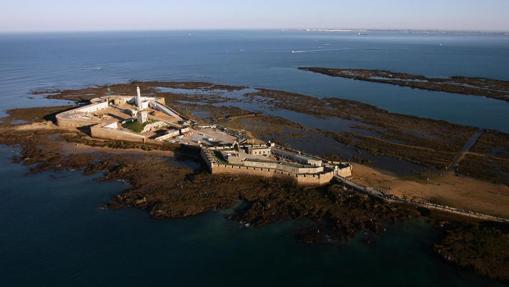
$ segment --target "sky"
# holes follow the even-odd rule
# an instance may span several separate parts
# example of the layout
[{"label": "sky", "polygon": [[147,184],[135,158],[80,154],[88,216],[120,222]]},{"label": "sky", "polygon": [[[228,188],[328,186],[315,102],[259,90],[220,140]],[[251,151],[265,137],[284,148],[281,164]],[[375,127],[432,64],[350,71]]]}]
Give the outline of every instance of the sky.
[{"label": "sky", "polygon": [[136,0],[2,0],[2,15],[0,19],[0,32],[63,31],[143,30],[184,30],[207,29],[288,29],[319,28],[358,29],[405,29],[491,31],[509,31],[509,0],[316,0]]}]

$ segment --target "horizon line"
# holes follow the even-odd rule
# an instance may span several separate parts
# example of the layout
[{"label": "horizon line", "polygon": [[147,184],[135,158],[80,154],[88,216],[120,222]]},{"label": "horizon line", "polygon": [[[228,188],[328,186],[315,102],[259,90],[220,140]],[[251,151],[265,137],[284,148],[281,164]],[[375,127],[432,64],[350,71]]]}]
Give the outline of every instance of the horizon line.
[{"label": "horizon line", "polygon": [[310,27],[308,28],[186,28],[164,29],[100,29],[56,30],[8,30],[4,31],[0,30],[0,34],[33,34],[56,33],[96,33],[127,32],[182,32],[205,31],[275,31],[279,31],[283,32],[290,31],[317,32],[329,32],[340,33],[369,31],[376,32],[413,32],[450,33],[460,33],[501,34],[508,34],[509,30],[479,30],[467,29],[463,30],[451,29],[436,29],[414,28],[314,28]]}]

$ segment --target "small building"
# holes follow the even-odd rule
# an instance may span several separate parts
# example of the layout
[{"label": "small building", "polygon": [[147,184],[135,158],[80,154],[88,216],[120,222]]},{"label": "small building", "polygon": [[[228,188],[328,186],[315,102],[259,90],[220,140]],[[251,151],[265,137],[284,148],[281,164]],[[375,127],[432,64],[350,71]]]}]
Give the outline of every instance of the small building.
[{"label": "small building", "polygon": [[148,120],[148,115],[147,111],[141,111],[137,113],[137,119],[139,123],[143,124],[147,122]]},{"label": "small building", "polygon": [[267,145],[263,145],[259,146],[250,145],[248,146],[247,147],[247,154],[252,155],[258,155],[269,156],[272,154],[271,149],[272,149],[271,147]]}]

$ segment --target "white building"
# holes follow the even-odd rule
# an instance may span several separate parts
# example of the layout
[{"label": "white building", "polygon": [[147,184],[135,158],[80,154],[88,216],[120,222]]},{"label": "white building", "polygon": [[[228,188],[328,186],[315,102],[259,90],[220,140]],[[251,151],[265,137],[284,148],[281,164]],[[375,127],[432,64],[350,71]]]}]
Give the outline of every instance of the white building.
[{"label": "white building", "polygon": [[137,113],[137,121],[142,124],[147,122],[148,120],[148,115],[147,111],[141,111]]}]

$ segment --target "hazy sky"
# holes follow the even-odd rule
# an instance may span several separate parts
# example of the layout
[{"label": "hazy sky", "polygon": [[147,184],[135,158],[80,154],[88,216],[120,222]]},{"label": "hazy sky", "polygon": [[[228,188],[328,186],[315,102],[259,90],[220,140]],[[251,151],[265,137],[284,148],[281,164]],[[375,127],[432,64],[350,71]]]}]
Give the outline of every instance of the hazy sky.
[{"label": "hazy sky", "polygon": [[2,10],[0,20],[0,31],[62,31],[85,30],[153,30],[195,29],[294,28],[369,28],[390,29],[394,28],[460,30],[498,30],[509,31],[509,0],[347,0],[200,0],[40,0],[2,0]]}]

